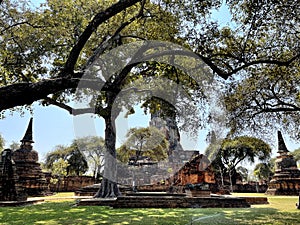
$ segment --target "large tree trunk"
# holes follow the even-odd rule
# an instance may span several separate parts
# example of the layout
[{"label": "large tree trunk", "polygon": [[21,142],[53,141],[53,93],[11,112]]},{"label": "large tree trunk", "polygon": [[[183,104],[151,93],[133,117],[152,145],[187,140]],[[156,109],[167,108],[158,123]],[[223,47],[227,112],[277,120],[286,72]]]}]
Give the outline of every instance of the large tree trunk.
[{"label": "large tree trunk", "polygon": [[116,151],[115,147],[116,139],[115,124],[115,120],[114,116],[108,116],[104,118],[105,120],[105,127],[106,125],[105,134],[105,145],[106,149],[105,153],[104,172],[103,177],[100,188],[94,197],[97,198],[113,198],[121,195],[121,194],[117,185],[117,170]]}]

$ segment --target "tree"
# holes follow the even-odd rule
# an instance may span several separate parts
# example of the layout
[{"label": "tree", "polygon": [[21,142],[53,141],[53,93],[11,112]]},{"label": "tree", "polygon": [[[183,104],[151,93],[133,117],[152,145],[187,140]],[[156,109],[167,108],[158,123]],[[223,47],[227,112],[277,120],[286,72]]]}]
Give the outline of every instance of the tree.
[{"label": "tree", "polygon": [[61,158],[59,158],[58,161],[55,161],[52,166],[51,169],[52,169],[52,173],[55,175],[60,176],[66,176],[67,174],[67,168],[69,165],[69,163],[65,160],[64,160]]},{"label": "tree", "polygon": [[246,160],[251,163],[255,163],[255,159],[262,161],[269,159],[271,153],[271,149],[269,145],[262,140],[257,138],[244,136],[240,136],[242,137],[238,137],[231,139],[226,139],[224,140],[218,153],[220,160],[227,170],[229,176],[231,188],[232,191],[232,185],[236,182],[233,180],[237,165],[241,162]]},{"label": "tree", "polygon": [[[68,2],[60,2],[52,1],[48,3],[48,8],[39,12],[32,11],[24,2],[18,4],[5,1],[1,4],[2,12],[10,12],[3,16],[1,21],[5,28],[2,33],[4,40],[11,40],[8,42],[2,41],[3,50],[10,50],[3,56],[10,55],[13,60],[8,62],[9,57],[4,58],[3,71],[7,74],[16,74],[17,79],[3,79],[3,86],[0,90],[3,97],[1,103],[1,110],[21,105],[29,104],[37,100],[46,98],[48,95],[76,87],[78,83],[78,78],[83,74],[72,71],[76,63],[85,61],[78,60],[81,52],[87,44],[87,40],[92,39],[92,33],[111,18],[118,17],[118,13],[134,6],[139,2],[145,3],[137,0],[135,1],[121,1],[112,5],[108,0],[99,13],[95,13],[97,5],[91,4],[87,6],[82,2],[74,2],[74,6]],[[179,38],[188,37],[190,45],[195,47],[195,51],[210,67],[215,73],[226,79],[236,73],[254,65],[268,64],[282,66],[288,66],[300,57],[298,55],[286,54],[286,52],[297,53],[297,49],[292,47],[297,34],[295,26],[299,20],[299,15],[294,13],[295,3],[291,1],[285,1],[290,4],[282,4],[276,1],[271,4],[263,3],[258,7],[256,2],[246,0],[242,3],[237,1],[231,1],[226,4],[234,13],[233,20],[238,25],[236,33],[228,27],[219,28],[217,24],[210,21],[205,16],[212,9],[220,6],[220,1],[205,1],[201,4],[197,1],[187,4],[175,2],[161,2],[160,7],[169,10],[179,19],[179,29],[186,26],[186,22],[190,23],[188,33],[181,32]],[[37,79],[37,74],[46,75],[47,67],[37,60],[44,59],[38,56],[54,56],[51,74],[59,74],[55,79],[32,83],[31,79]],[[12,72],[13,67],[18,68],[17,72],[32,67],[31,72],[27,74],[17,74]],[[39,44],[32,45],[30,35],[41,38]],[[137,14],[137,16],[127,20],[127,24],[144,17],[144,15]],[[66,58],[62,50],[71,49],[68,60]],[[60,20],[55,22],[48,19],[56,12],[56,18]],[[51,40],[54,36],[60,38],[54,46],[48,44],[56,42]],[[274,39],[274,33],[279,35],[270,47],[270,43]],[[119,30],[127,28],[125,23],[120,25]],[[165,31],[174,27],[169,22]],[[88,25],[88,20],[92,15],[96,15]],[[26,92],[28,97],[17,98]],[[58,24],[64,25],[61,29],[56,29]],[[112,31],[112,27],[105,27],[107,31]],[[273,32],[283,28],[285,32]],[[53,33],[62,32],[57,35],[47,35]],[[72,18],[70,22],[67,14],[71,15]],[[28,80],[27,84],[18,82]],[[34,48],[40,51],[28,51]],[[25,63],[16,63],[18,59]],[[282,14],[277,16],[278,9]],[[68,28],[73,32],[65,32]],[[269,22],[268,18],[272,18],[272,23]],[[14,39],[9,39],[13,33]],[[29,52],[22,56],[22,52]],[[8,92],[16,89],[20,91]],[[66,10],[61,10],[63,5]],[[203,24],[203,29],[198,28]],[[66,76],[70,78],[62,80]],[[241,34],[241,30],[246,31]],[[282,48],[288,44],[287,48]],[[282,57],[284,53],[287,57]],[[19,32],[26,35],[22,36]]]},{"label": "tree", "polygon": [[149,163],[158,162],[166,159],[168,155],[167,152],[168,152],[169,144],[164,134],[159,130],[155,127],[152,126],[144,128],[132,128],[128,131],[127,135],[127,139],[121,147],[117,149],[117,157],[120,161],[134,167],[130,168],[133,170],[133,182],[132,186],[135,191],[136,171],[135,173],[136,167],[143,166],[143,163],[139,162],[142,160],[143,161],[146,159]]},{"label": "tree", "polygon": [[[71,105],[66,105],[72,96],[76,87],[89,66],[100,55],[123,43],[136,42],[137,39],[147,40],[164,40],[182,44],[192,49],[210,68],[214,73],[225,79],[231,78],[235,74],[241,75],[249,73],[254,70],[260,73],[266,64],[282,68],[296,64],[299,59],[299,50],[297,46],[298,33],[296,25],[299,21],[299,13],[295,13],[295,2],[287,1],[287,5],[277,1],[258,4],[254,1],[228,1],[227,5],[234,13],[234,20],[237,26],[236,30],[226,27],[220,27],[209,19],[209,15],[212,9],[220,6],[220,1],[216,0],[198,1],[161,1],[155,2],[140,0],[104,1],[100,8],[97,2],[89,3],[82,0],[72,1],[48,1],[44,7],[36,11],[26,5],[25,1],[12,2],[7,0],[0,3],[1,25],[0,58],[1,64],[0,71],[1,75],[0,86],[0,111],[18,106],[29,105],[35,101],[42,100],[44,105],[53,104],[65,109],[74,115],[86,112],[93,112],[104,118],[106,123],[105,140],[106,149],[113,158],[115,157],[115,139],[114,122],[117,112],[112,113],[112,106],[130,71],[138,63],[134,60],[109,79],[86,79],[84,85],[90,87],[93,83],[101,87],[102,95],[93,102],[103,103],[91,108],[81,109],[72,109]],[[105,196],[114,196],[118,195],[116,185],[104,179],[102,187],[106,189]],[[138,56],[140,64],[150,58],[145,55]],[[160,54],[168,54],[170,49],[163,49]]]},{"label": "tree", "polygon": [[3,137],[2,136],[1,134],[0,137],[0,151],[1,153],[4,148],[5,141]]},{"label": "tree", "polygon": [[[76,175],[78,176],[84,174],[88,169],[87,161],[86,160],[83,154],[81,153],[76,144],[72,143],[70,147],[62,146],[60,145],[56,147],[54,151],[50,152],[46,155],[45,166],[47,168],[51,170],[56,169],[52,166],[56,164],[54,163],[60,162],[57,164],[60,170],[63,168],[62,165],[68,164],[65,171],[66,175]],[[62,163],[62,162],[66,162],[67,163]]]},{"label": "tree", "polygon": [[148,157],[150,161],[158,162],[163,160],[167,158],[167,154],[169,145],[166,139],[164,134],[155,127],[150,126],[146,128],[132,128],[128,131],[127,135],[127,139],[125,143],[117,150],[117,158],[122,162],[129,163],[129,159],[132,158],[133,160],[132,165],[138,165],[137,162],[144,156]]},{"label": "tree", "polygon": [[240,174],[244,182],[248,180],[248,178],[249,172],[247,168],[240,166],[239,165],[236,169],[236,172]]},{"label": "tree", "polygon": [[79,150],[84,154],[86,159],[87,159],[89,170],[92,170],[93,174],[93,178],[94,177],[99,179],[100,173],[103,169],[104,163],[105,143],[103,138],[101,137],[93,136],[89,136],[87,137],[79,138],[74,140],[73,143],[77,143],[75,144],[77,145]]},{"label": "tree", "polygon": [[300,158],[300,149],[299,148],[290,153],[294,156],[294,158],[297,163],[298,164],[299,164]]},{"label": "tree", "polygon": [[[237,83],[230,86],[225,96],[225,103],[228,113],[228,120],[233,132],[255,132],[256,135],[260,135],[271,139],[270,134],[270,130],[277,130],[284,129],[293,139],[297,140],[299,137],[298,120],[299,122],[299,92],[298,88],[299,80],[298,72],[299,74],[299,68],[293,66],[285,68],[276,67],[261,70],[259,73],[258,69],[255,74]],[[282,77],[275,75],[279,73]],[[263,77],[259,74],[264,74]]]},{"label": "tree", "polygon": [[10,144],[10,149],[15,150],[19,149],[20,148],[20,144],[14,141]]},{"label": "tree", "polygon": [[[228,86],[225,98],[225,104],[229,113],[229,123],[233,132],[237,132],[241,133],[246,131],[258,134],[265,137],[270,133],[270,129],[278,130],[280,126],[291,135],[295,140],[299,139],[299,74],[299,37],[297,29],[300,19],[299,15],[294,15],[299,11],[294,9],[296,3],[288,0],[279,2],[272,1],[267,4],[260,4],[256,1],[231,1],[230,4],[233,12],[240,12],[233,14],[234,20],[240,22],[241,29],[246,30],[248,34],[240,37],[240,41],[235,41],[231,38],[226,40],[233,41],[233,46],[232,50],[236,51],[244,60],[236,60],[245,65],[250,61],[260,61],[264,63],[253,65],[249,67],[232,82]],[[230,55],[236,55],[233,51]],[[229,64],[229,68],[233,68]],[[240,51],[241,48],[245,50]]]},{"label": "tree", "polygon": [[45,167],[49,169],[51,169],[53,164],[57,161],[61,159],[65,161],[67,158],[68,154],[69,156],[70,150],[67,146],[61,145],[57,145],[59,146],[55,146],[54,150],[48,153],[47,153],[45,161]]},{"label": "tree", "polygon": [[254,172],[253,172],[256,178],[257,177],[259,180],[263,181],[262,180],[266,181],[270,181],[271,178],[275,171],[274,165],[274,161],[276,160],[271,160],[271,161],[263,163],[256,164],[255,169],[254,167]]},{"label": "tree", "polygon": [[74,175],[79,176],[84,174],[88,169],[88,164],[84,156],[80,151],[79,149],[75,147],[70,154],[70,156],[67,161],[69,165],[67,168],[67,174],[70,175]]}]

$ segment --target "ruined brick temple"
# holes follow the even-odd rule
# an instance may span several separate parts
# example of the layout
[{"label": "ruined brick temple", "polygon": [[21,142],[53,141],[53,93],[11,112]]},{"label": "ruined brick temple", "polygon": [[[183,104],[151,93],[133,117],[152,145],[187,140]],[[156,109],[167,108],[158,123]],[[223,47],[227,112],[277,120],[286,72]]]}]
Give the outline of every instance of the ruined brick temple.
[{"label": "ruined brick temple", "polygon": [[27,194],[33,196],[40,196],[45,194],[48,190],[48,184],[46,180],[45,176],[41,169],[40,164],[38,161],[38,152],[33,149],[32,144],[34,143],[33,139],[32,130],[32,123],[33,119],[31,117],[28,127],[24,136],[21,142],[20,149],[13,152],[13,160],[16,166],[16,172],[19,177],[18,181],[19,181],[26,190]]},{"label": "ruined brick temple", "polygon": [[276,159],[275,164],[275,173],[268,185],[268,189],[266,193],[273,195],[298,195],[300,191],[300,171],[297,167],[296,162],[294,158],[290,153],[285,144],[284,140],[280,131],[278,131],[278,149],[277,153],[279,154]]},{"label": "ruined brick temple", "polygon": [[16,168],[15,164],[12,159],[12,157],[13,151],[9,149],[5,149],[1,154],[0,163],[0,201],[24,201],[27,199],[27,195],[24,188],[22,186],[18,181],[18,177],[16,173]]},{"label": "ruined brick temple", "polygon": [[33,119],[31,118],[27,129],[23,138],[20,142],[21,142],[20,148],[14,151],[7,149],[1,153],[0,170],[0,200],[4,201],[8,200],[13,201],[21,201],[26,200],[28,195],[33,196],[40,196],[44,195],[49,192],[48,182],[46,180],[45,175],[42,171],[40,165],[38,162],[38,151],[33,150],[32,143],[34,143],[32,136],[32,127]]}]

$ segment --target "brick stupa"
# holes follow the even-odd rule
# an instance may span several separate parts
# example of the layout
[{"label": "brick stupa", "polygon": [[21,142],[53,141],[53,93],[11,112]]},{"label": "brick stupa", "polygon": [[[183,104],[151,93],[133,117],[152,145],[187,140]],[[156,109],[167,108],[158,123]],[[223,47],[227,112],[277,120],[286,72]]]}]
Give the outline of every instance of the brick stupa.
[{"label": "brick stupa", "polygon": [[38,151],[33,150],[32,143],[34,143],[33,139],[32,130],[32,125],[33,119],[31,118],[27,129],[25,134],[23,138],[20,142],[21,142],[20,149],[13,152],[13,160],[15,164],[16,169],[16,173],[18,177],[18,181],[26,191],[29,196],[41,196],[45,195],[48,191],[48,185],[44,174],[41,169],[40,164],[38,161]]},{"label": "brick stupa", "polygon": [[280,131],[278,131],[278,155],[275,162],[275,173],[268,185],[268,189],[266,193],[273,195],[298,195],[300,191],[300,171],[297,167],[297,165],[293,155],[291,155],[285,144],[284,140]]}]

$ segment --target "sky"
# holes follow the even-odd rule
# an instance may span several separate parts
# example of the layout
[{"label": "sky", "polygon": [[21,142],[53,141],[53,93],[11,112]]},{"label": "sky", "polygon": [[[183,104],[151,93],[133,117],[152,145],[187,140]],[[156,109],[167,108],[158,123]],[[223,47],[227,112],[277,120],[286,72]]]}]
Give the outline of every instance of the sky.
[{"label": "sky", "polygon": [[[95,135],[104,137],[104,124],[102,119],[98,118],[93,118],[89,115],[85,116],[72,116],[66,111],[55,106],[42,107],[36,102],[32,107],[32,113],[25,111],[24,116],[17,112],[12,113],[8,111],[4,113],[6,118],[0,119],[0,134],[6,140],[5,147],[8,147],[14,141],[20,143],[19,141],[23,138],[28,124],[31,117],[33,117],[33,138],[35,142],[33,145],[34,149],[39,153],[40,160],[43,160],[48,151],[52,151],[56,145],[70,145],[73,139],[80,137],[91,135]],[[149,120],[149,115],[144,115],[142,110],[136,107],[136,113],[127,119],[122,115],[117,118],[117,147],[125,140],[125,135],[128,129],[132,127],[144,127],[148,126]],[[206,132],[202,130],[199,134],[198,140],[189,139],[187,134],[181,133],[181,143],[184,149],[191,150],[198,150],[203,153],[207,145],[205,141]],[[222,7],[220,12],[213,15],[224,25],[226,25],[230,19],[230,14],[226,8]],[[285,138],[289,150],[293,150],[300,147],[300,146],[292,142]],[[43,0],[33,1],[35,5]]]}]

